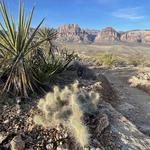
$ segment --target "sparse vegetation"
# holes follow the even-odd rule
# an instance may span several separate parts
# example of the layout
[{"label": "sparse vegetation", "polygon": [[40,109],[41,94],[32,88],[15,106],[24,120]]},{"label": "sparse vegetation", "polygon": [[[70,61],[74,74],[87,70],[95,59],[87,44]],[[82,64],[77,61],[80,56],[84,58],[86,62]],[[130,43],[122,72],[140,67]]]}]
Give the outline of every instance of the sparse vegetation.
[{"label": "sparse vegetation", "polygon": [[97,104],[99,100],[99,94],[96,93],[91,91],[92,92],[88,93],[78,88],[78,82],[77,82],[70,87],[66,87],[62,90],[61,91],[58,87],[54,87],[53,92],[48,93],[45,98],[39,100],[38,107],[41,111],[42,111],[43,115],[36,115],[34,119],[36,123],[45,127],[48,127],[55,126],[58,124],[62,124],[72,131],[72,133],[77,142],[83,147],[88,144],[89,139],[89,135],[87,127],[84,125],[83,118],[83,114],[86,112],[91,113],[89,112],[94,112],[97,108]]},{"label": "sparse vegetation", "polygon": [[[131,44],[126,43],[116,44],[103,44],[103,43],[98,45],[94,44],[80,44],[68,43],[64,45],[69,49],[77,51],[80,55],[82,55],[86,56],[91,57],[90,62],[93,61],[93,56],[95,59],[95,56],[102,53],[106,53],[106,52],[113,55],[115,58],[117,62],[115,62],[115,66],[119,64],[121,66],[123,63],[123,67],[125,65],[133,65],[133,64],[137,65],[139,63],[141,64],[139,65],[150,66],[149,58],[150,54],[150,47],[146,45]],[[138,61],[134,61],[135,58]],[[63,43],[62,46],[63,48]]]},{"label": "sparse vegetation", "polygon": [[[23,0],[19,0],[18,20],[14,19],[12,14],[9,15],[5,4],[6,0],[0,0],[0,95],[0,149],[24,150],[26,149],[30,150],[34,149],[41,150],[78,150],[121,149],[138,149],[146,150],[150,149],[150,123],[149,119],[150,81],[150,68],[143,67],[149,65],[150,48],[148,44],[150,40],[150,31],[120,32],[115,31],[113,28],[109,27],[100,31],[93,31],[81,28],[75,24],[63,25],[54,30],[47,27],[42,27],[44,19],[34,28],[30,27],[33,18],[34,8],[26,16]],[[143,92],[129,86],[138,87],[146,92]],[[127,43],[127,41],[137,41],[137,43]],[[141,71],[136,71],[142,66]],[[126,84],[128,79],[130,84]],[[54,4],[48,3],[52,6]],[[70,5],[64,5],[65,7]],[[75,49],[77,53],[74,53]]]},{"label": "sparse vegetation", "polygon": [[99,65],[104,65],[102,66],[112,67],[115,63],[116,60],[114,56],[110,53],[99,53],[97,54],[96,54],[95,58],[94,56],[95,62]]},{"label": "sparse vegetation", "polygon": [[136,76],[132,76],[129,80],[128,82],[130,83],[130,86],[139,88],[140,89],[141,89],[146,92],[150,94],[150,70],[149,69],[145,69],[143,68],[139,70]]},{"label": "sparse vegetation", "polygon": [[144,56],[140,53],[136,53],[133,55],[129,56],[128,60],[128,64],[133,65],[136,67],[136,66],[143,65],[144,66],[145,65],[145,61]]}]

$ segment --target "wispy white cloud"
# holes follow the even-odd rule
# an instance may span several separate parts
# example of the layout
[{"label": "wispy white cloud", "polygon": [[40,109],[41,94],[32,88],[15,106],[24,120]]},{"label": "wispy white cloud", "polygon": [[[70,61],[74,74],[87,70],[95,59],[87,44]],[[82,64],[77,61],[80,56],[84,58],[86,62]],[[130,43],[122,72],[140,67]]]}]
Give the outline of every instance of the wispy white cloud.
[{"label": "wispy white cloud", "polygon": [[145,16],[140,14],[139,12],[141,12],[143,8],[141,7],[135,7],[133,8],[127,8],[119,9],[113,12],[112,15],[115,17],[125,19],[136,20],[145,18]]}]

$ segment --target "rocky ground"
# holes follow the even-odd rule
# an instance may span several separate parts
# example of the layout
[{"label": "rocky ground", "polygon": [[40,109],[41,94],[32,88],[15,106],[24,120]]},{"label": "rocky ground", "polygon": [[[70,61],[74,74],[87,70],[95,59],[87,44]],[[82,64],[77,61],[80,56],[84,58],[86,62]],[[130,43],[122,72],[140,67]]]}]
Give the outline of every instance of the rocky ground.
[{"label": "rocky ground", "polygon": [[[8,149],[17,150],[30,149],[28,150],[35,149],[41,150],[58,149],[62,149],[64,148],[69,149],[80,149],[80,148],[68,131],[62,127],[57,127],[53,129],[45,129],[39,126],[36,126],[33,120],[34,115],[38,113],[37,104],[37,98],[33,99],[24,99],[20,100],[19,98],[10,98],[8,99],[3,97],[1,98],[0,113],[1,113],[0,118],[0,149]],[[81,88],[88,90],[95,88],[95,90],[100,89],[103,93],[107,89],[102,87],[105,85],[105,78],[101,81],[103,78],[99,76],[100,80],[89,70],[86,70],[83,78],[83,75],[77,75],[76,71],[68,71],[59,75],[56,79],[51,82],[51,84],[59,85],[62,89],[66,85],[72,84],[75,80],[78,80]],[[88,126],[90,132],[93,133],[93,130],[97,130],[97,132],[91,135],[91,142],[90,147],[102,148],[103,147],[99,141],[98,141],[96,136],[101,136],[101,132],[107,127],[109,126],[109,122],[107,114],[101,114],[101,112],[96,112],[96,114],[85,114],[84,120],[86,125]],[[102,95],[102,100],[104,97],[108,97],[108,94]],[[108,129],[107,134],[109,134]]]},{"label": "rocky ground", "polygon": [[[84,149],[90,150],[88,149],[106,150],[150,150],[150,137],[144,134],[135,126],[130,118],[123,112],[119,113],[117,107],[110,105],[115,104],[118,99],[118,97],[115,91],[112,87],[108,80],[102,75],[102,71],[99,67],[99,71],[96,69],[88,70],[90,69],[83,68],[84,71],[82,73],[74,71],[74,70],[63,73],[53,80],[52,85],[54,84],[59,85],[62,89],[66,85],[68,85],[74,82],[74,80],[78,80],[80,84],[80,88],[83,88],[89,91],[92,89],[100,94],[101,98],[99,103],[98,110],[95,114],[84,114],[84,121],[87,126],[89,130],[91,135],[90,141],[90,145]],[[77,150],[81,149],[79,145],[75,141],[71,134],[68,130],[61,126],[56,127],[52,129],[51,128],[45,129],[42,127],[36,125],[33,121],[33,116],[39,112],[36,106],[37,106],[38,98],[32,99],[23,99],[21,102],[19,98],[11,98],[1,97],[0,110],[0,150],[5,150],[9,149],[14,150],[51,150],[55,149],[62,150]],[[148,123],[148,119],[142,120],[144,124]],[[136,107],[136,105],[132,107]],[[134,116],[131,117],[134,118]]]},{"label": "rocky ground", "polygon": [[150,119],[149,121],[150,113],[150,95],[147,93],[137,88],[133,87],[132,88],[128,82],[128,81],[131,77],[136,76],[138,69],[139,68],[135,67],[131,66],[132,67],[116,68],[114,69],[109,71],[105,71],[104,73],[118,94],[119,97],[117,101],[112,103],[113,107],[118,111],[128,118],[128,119],[136,125],[140,131],[149,136],[150,136]]}]

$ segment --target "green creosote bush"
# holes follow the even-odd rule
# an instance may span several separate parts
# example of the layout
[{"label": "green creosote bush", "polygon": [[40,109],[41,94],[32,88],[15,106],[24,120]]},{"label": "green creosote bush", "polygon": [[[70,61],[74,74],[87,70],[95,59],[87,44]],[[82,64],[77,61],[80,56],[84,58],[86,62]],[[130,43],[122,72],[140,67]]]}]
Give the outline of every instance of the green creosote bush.
[{"label": "green creosote bush", "polygon": [[34,118],[35,123],[39,125],[41,125],[45,127],[55,127],[59,124],[62,124],[68,128],[71,132],[73,136],[79,144],[83,147],[89,143],[89,133],[87,128],[84,124],[83,119],[83,114],[86,112],[91,113],[97,110],[97,106],[99,99],[99,94],[92,91],[88,93],[85,91],[78,88],[78,82],[77,82],[70,86],[71,87],[66,86],[65,88],[61,90],[56,86],[54,87],[53,92],[48,93],[45,97],[45,98],[39,100],[38,107],[42,112],[43,115],[36,115]]},{"label": "green creosote bush", "polygon": [[94,55],[94,59],[97,64],[109,67],[111,67],[115,64],[116,60],[116,58],[110,53],[98,53],[95,57]]}]

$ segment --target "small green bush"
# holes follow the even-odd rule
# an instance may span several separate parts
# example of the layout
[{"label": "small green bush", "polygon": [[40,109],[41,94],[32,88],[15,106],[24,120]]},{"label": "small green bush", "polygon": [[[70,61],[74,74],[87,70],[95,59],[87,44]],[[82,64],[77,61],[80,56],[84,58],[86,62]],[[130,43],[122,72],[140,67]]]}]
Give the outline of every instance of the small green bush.
[{"label": "small green bush", "polygon": [[78,88],[78,82],[76,82],[76,83],[70,86],[70,88],[66,86],[65,88],[61,90],[56,86],[54,87],[53,92],[48,93],[45,98],[39,100],[38,107],[42,112],[43,115],[38,115],[34,117],[34,122],[45,127],[55,127],[60,124],[63,124],[63,126],[67,127],[72,133],[77,142],[83,147],[88,144],[89,140],[89,135],[87,127],[84,125],[83,118],[83,114],[86,112],[91,113],[97,109],[97,104],[99,100],[99,94],[96,93],[91,91],[92,92],[88,93]]},{"label": "small green bush", "polygon": [[116,60],[114,56],[110,53],[98,53],[94,58],[96,63],[99,65],[107,66],[108,67],[112,67],[114,65]]}]

